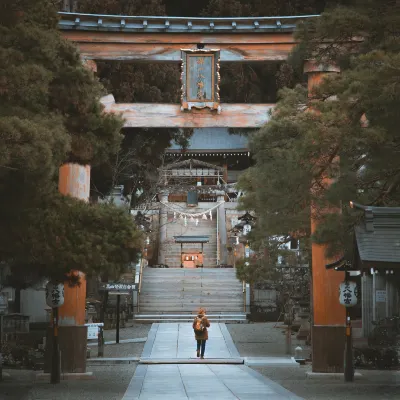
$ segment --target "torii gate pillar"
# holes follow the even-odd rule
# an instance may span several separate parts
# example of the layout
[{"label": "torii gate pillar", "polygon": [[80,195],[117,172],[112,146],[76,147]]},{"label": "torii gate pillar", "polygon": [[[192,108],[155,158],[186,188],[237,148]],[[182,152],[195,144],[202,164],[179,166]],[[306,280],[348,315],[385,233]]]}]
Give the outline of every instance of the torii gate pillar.
[{"label": "torii gate pillar", "polygon": [[[313,314],[312,333],[312,368],[313,372],[325,373],[336,373],[343,372],[344,358],[345,330],[345,309],[339,302],[339,285],[344,279],[344,273],[339,272],[326,269],[326,265],[330,263],[325,254],[326,247],[313,243],[312,246],[312,310]],[[314,88],[318,85],[327,74],[340,72],[339,68],[335,66],[318,64],[312,61],[307,61],[304,70],[308,75],[308,89],[309,97],[312,97]],[[318,222],[313,216],[316,211],[312,209],[311,216],[311,233],[315,232]]]}]

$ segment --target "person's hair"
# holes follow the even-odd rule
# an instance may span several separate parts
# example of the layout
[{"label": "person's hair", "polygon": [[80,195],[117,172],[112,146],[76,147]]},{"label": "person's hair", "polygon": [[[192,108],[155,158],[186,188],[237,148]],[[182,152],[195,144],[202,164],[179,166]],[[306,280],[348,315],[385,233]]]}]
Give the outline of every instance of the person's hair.
[{"label": "person's hair", "polygon": [[204,308],[199,308],[198,310],[198,314],[201,315],[205,315],[206,313],[206,309]]}]

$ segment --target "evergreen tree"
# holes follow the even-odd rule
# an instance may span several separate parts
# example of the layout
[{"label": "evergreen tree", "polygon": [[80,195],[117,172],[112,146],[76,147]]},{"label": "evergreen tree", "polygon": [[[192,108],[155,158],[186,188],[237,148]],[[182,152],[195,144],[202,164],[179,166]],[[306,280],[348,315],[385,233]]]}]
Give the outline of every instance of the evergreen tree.
[{"label": "evergreen tree", "polygon": [[[51,0],[4,0],[1,5],[0,20],[0,200],[0,259],[26,272],[21,277],[32,275],[60,278],[60,273],[75,266],[83,272],[90,272],[114,264],[116,269],[120,268],[122,256],[125,261],[134,259],[140,245],[135,227],[130,220],[121,218],[118,210],[92,206],[70,198],[64,198],[57,193],[58,168],[62,163],[71,161],[83,164],[100,165],[110,160],[119,149],[122,137],[120,133],[122,121],[118,118],[103,113],[98,99],[105,92],[92,73],[84,68],[75,47],[60,36],[57,27],[56,5]],[[114,247],[118,238],[116,232],[121,232],[121,241],[118,253]],[[98,251],[97,258],[87,252],[89,247]],[[90,225],[87,219],[94,219]],[[108,228],[116,230],[109,233]]]},{"label": "evergreen tree", "polygon": [[[396,1],[370,0],[356,3],[351,7],[339,6],[323,14],[312,27],[305,27],[299,32],[300,50],[304,57],[312,57],[322,62],[335,62],[341,66],[342,72],[326,78],[310,99],[303,87],[281,90],[280,100],[270,122],[254,136],[251,146],[255,155],[256,165],[245,173],[241,181],[241,187],[247,192],[243,204],[246,209],[254,209],[259,216],[256,232],[259,238],[264,239],[271,235],[293,235],[306,238],[310,238],[310,206],[319,211],[319,228],[311,240],[328,245],[327,255],[331,256],[346,251],[351,253],[353,228],[359,215],[349,208],[349,201],[378,206],[398,206],[400,199],[400,163],[397,150],[400,144],[398,132],[400,99],[399,91],[400,45],[398,34],[400,26],[400,13],[395,11]],[[362,123],[364,116],[369,124]],[[327,186],[327,179],[333,182]]]}]

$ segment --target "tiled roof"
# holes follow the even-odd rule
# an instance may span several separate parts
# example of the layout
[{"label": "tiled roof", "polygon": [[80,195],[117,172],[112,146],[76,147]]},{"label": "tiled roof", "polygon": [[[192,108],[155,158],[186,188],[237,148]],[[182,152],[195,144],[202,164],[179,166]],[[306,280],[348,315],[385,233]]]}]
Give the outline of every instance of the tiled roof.
[{"label": "tiled roof", "polygon": [[381,262],[400,263],[400,207],[370,207],[358,206],[364,210],[364,219],[359,225],[355,227],[355,232],[359,254],[362,261],[370,261]]},{"label": "tiled roof", "polygon": [[[188,151],[215,150],[240,150],[247,151],[248,147],[248,137],[236,134],[230,134],[228,129],[224,128],[215,128],[207,129],[195,129],[189,143]],[[180,145],[174,144],[170,147],[170,150],[180,150]]]}]

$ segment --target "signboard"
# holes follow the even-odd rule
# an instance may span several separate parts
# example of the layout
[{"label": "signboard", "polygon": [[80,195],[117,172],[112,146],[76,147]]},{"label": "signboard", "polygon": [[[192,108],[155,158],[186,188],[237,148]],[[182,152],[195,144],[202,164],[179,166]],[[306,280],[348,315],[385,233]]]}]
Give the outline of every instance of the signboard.
[{"label": "signboard", "polygon": [[88,327],[87,334],[87,339],[90,340],[98,339],[99,331],[99,327],[104,326],[104,323],[90,323],[84,325]]},{"label": "signboard", "polygon": [[386,290],[376,290],[376,302],[386,302]]},{"label": "signboard", "polygon": [[101,285],[100,290],[104,291],[108,291],[110,294],[114,293],[121,294],[125,294],[125,292],[129,292],[127,294],[133,291],[137,291],[138,289],[138,284],[133,284],[113,283],[105,283]]},{"label": "signboard", "polygon": [[183,49],[181,53],[182,55],[182,73],[181,77],[182,83],[182,110],[190,110],[193,108],[209,108],[220,112],[220,103],[219,86],[220,76],[219,71],[220,51],[209,49]]}]

